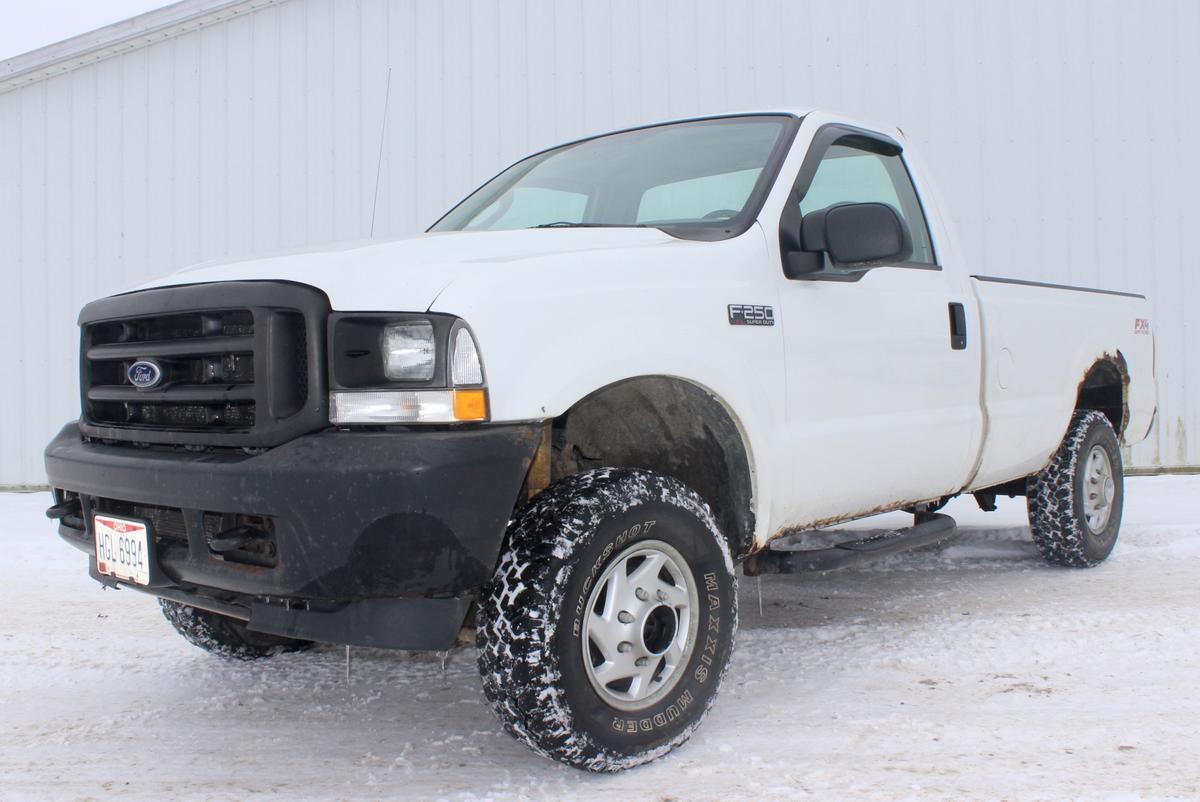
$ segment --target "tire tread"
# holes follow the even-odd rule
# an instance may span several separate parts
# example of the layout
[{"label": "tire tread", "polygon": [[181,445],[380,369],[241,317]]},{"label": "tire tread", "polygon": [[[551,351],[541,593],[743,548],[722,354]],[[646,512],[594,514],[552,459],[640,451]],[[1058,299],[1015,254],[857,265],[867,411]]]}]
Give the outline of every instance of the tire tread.
[{"label": "tire tread", "polygon": [[[1097,410],[1080,410],[1075,412],[1062,443],[1048,466],[1027,481],[1027,505],[1033,538],[1043,559],[1050,564],[1078,568],[1092,567],[1103,561],[1108,552],[1098,558],[1088,553],[1086,525],[1077,513],[1075,481],[1085,442],[1097,427],[1105,428],[1116,443],[1116,436],[1107,417]],[[1119,474],[1120,462],[1112,467]]]},{"label": "tire tread", "polygon": [[481,596],[477,618],[478,663],[485,696],[507,732],[542,755],[576,767],[599,772],[617,771],[650,761],[685,741],[703,718],[717,693],[710,695],[694,722],[666,745],[637,754],[616,753],[601,746],[573,726],[569,710],[556,683],[561,679],[552,645],[556,623],[548,612],[559,608],[572,565],[571,556],[576,539],[589,534],[608,515],[621,513],[643,501],[671,501],[694,513],[719,540],[731,579],[734,574],[726,543],[708,507],[693,490],[668,477],[641,470],[605,468],[568,476],[545,490],[520,511],[510,525],[508,543],[501,556],[494,578]]}]

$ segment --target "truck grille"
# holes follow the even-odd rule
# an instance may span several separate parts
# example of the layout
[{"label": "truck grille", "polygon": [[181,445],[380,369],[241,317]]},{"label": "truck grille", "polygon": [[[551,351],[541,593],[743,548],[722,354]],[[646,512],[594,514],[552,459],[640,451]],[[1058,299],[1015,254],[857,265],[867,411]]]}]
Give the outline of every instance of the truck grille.
[{"label": "truck grille", "polygon": [[[147,291],[103,300],[87,306],[81,316],[82,336],[81,351],[82,431],[102,439],[190,445],[239,445],[245,447],[268,447],[285,441],[287,435],[321,427],[322,418],[312,413],[324,406],[320,368],[327,303],[317,290],[284,283],[248,282],[239,285],[215,284]],[[128,375],[135,363],[148,363],[157,374],[149,387],[136,387]],[[237,299],[249,305],[221,306],[212,302]]]},{"label": "truck grille", "polygon": [[[244,430],[253,427],[255,421],[254,364],[254,319],[249,310],[237,309],[158,317],[138,318],[94,324],[88,333],[89,345],[86,352],[91,380],[86,399],[89,420],[115,425],[222,430]],[[136,361],[149,359],[159,366],[163,373],[158,388],[142,391],[131,384],[127,372]],[[302,334],[304,328],[293,321],[292,325]]]}]

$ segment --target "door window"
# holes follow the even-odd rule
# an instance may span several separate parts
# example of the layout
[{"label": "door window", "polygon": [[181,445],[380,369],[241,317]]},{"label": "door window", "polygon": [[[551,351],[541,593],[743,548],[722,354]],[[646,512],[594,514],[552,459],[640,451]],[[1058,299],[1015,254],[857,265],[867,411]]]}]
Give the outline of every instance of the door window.
[{"label": "door window", "polygon": [[800,203],[801,212],[805,214],[837,204],[871,202],[885,203],[897,211],[908,228],[913,246],[913,251],[909,261],[924,264],[936,264],[926,221],[910,177],[900,155],[882,155],[850,145],[835,143],[824,154],[811,183]]}]

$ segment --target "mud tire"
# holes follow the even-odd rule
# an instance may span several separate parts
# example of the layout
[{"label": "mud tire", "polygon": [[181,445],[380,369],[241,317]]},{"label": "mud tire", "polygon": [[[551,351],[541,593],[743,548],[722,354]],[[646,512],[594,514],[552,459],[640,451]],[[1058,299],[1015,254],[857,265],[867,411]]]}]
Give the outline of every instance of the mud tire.
[{"label": "mud tire", "polygon": [[[495,574],[480,600],[477,631],[478,661],[486,697],[507,731],[538,753],[574,767],[597,772],[615,772],[653,760],[685,742],[701,722],[716,697],[733,648],[737,624],[736,580],[728,545],[707,505],[696,492],[672,478],[641,470],[599,469],[564,478],[545,490],[521,510],[510,525],[507,544]],[[642,709],[619,709],[609,704],[590,678],[584,639],[591,588],[603,582],[606,567],[621,560],[632,548],[656,541],[667,544],[680,555],[698,590],[698,625],[690,655],[678,664],[679,678],[659,700],[649,699]]]},{"label": "mud tire", "polygon": [[[1043,558],[1050,564],[1078,568],[1092,567],[1104,561],[1114,548],[1119,530],[1123,504],[1123,478],[1121,456],[1117,437],[1108,418],[1096,410],[1081,410],[1074,414],[1066,435],[1050,464],[1027,481],[1027,508],[1033,537]],[[1084,502],[1087,493],[1085,469],[1088,456],[1097,446],[1106,452],[1111,468],[1115,492],[1110,501],[1111,508],[1105,525],[1096,533],[1086,521]]]}]

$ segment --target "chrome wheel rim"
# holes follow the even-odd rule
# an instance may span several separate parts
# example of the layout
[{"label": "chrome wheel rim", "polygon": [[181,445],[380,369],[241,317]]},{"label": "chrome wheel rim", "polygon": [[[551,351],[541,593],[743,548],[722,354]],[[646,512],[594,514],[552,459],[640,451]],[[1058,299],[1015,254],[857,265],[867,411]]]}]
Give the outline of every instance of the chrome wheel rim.
[{"label": "chrome wheel rim", "polygon": [[1083,489],[1084,493],[1083,503],[1085,520],[1092,533],[1098,534],[1104,530],[1111,516],[1116,487],[1111,460],[1105,448],[1097,444],[1090,451],[1085,464]]},{"label": "chrome wheel rim", "polygon": [[699,608],[697,585],[681,553],[667,543],[655,540],[638,543],[618,555],[606,568],[590,592],[581,637],[584,666],[593,689],[608,705],[621,710],[639,710],[654,705],[678,683],[695,647]]}]

